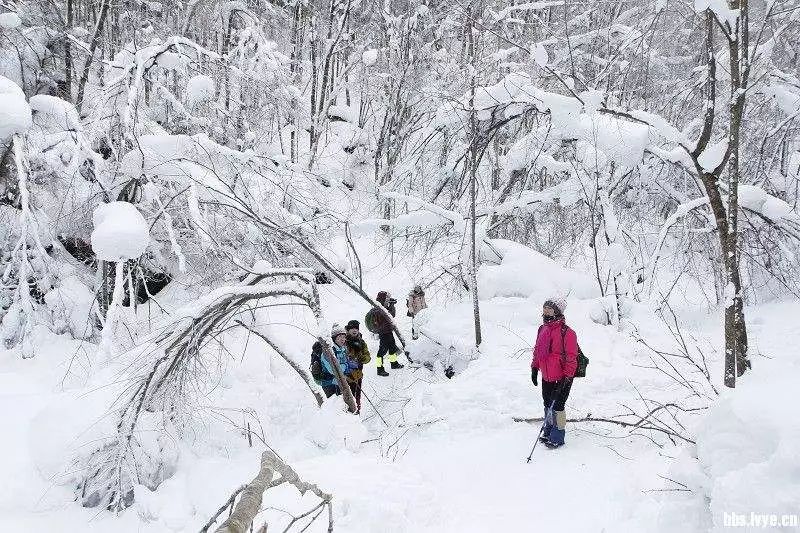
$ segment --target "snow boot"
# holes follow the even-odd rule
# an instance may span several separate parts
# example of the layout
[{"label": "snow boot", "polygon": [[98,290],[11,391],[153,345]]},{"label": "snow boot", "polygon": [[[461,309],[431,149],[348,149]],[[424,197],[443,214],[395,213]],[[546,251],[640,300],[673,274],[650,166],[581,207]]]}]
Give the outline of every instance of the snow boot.
[{"label": "snow boot", "polygon": [[383,366],[379,366],[377,370],[377,375],[380,376],[387,377],[390,375],[389,374],[385,369]]},{"label": "snow boot", "polygon": [[397,361],[397,353],[391,353],[393,354],[389,354],[388,358],[390,362],[390,368],[393,369],[400,369],[404,367],[404,365],[403,365]]},{"label": "snow boot", "polygon": [[549,434],[549,438],[544,443],[548,448],[553,449],[558,448],[564,445],[565,430],[553,427]]},{"label": "snow boot", "polygon": [[547,447],[552,449],[560,447],[564,444],[565,435],[566,415],[565,411],[554,411],[553,413],[555,421],[555,426],[552,427],[550,431],[548,440],[544,443]]}]

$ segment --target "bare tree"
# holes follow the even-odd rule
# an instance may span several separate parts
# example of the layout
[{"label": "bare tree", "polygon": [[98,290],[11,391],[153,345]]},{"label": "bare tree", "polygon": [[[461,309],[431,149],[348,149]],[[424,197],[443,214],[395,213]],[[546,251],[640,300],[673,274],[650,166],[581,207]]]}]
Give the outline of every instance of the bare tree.
[{"label": "bare tree", "polygon": [[475,107],[475,100],[477,68],[476,34],[473,6],[469,5],[466,10],[466,17],[467,21],[465,31],[467,38],[467,66],[470,74],[469,111],[469,123],[471,135],[469,147],[468,164],[470,196],[470,271],[469,275],[473,306],[473,316],[475,340],[475,345],[480,346],[482,340],[477,275],[478,264],[477,259],[476,243],[477,239],[476,234],[477,222],[476,213],[478,177],[477,176],[481,153],[478,143],[479,132]]}]

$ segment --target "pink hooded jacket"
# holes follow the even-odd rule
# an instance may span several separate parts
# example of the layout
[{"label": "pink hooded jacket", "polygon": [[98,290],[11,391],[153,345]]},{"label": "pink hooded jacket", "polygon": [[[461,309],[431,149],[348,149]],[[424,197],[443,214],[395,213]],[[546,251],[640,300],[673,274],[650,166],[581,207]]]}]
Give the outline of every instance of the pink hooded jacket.
[{"label": "pink hooded jacket", "polygon": [[554,382],[566,377],[574,377],[577,367],[578,343],[576,333],[570,328],[566,327],[566,331],[563,337],[563,350],[562,346],[562,336],[561,329],[564,324],[564,318],[542,325],[539,329],[536,344],[533,350],[533,359],[530,367],[540,369],[543,381]]}]

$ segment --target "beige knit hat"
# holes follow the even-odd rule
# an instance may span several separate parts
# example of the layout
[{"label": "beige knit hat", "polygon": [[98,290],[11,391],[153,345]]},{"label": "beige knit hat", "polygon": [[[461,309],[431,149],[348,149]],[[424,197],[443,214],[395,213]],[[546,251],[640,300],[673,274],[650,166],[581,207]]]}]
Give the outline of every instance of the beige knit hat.
[{"label": "beige knit hat", "polygon": [[567,302],[564,298],[556,297],[551,297],[545,301],[543,306],[551,308],[559,314],[563,315],[565,311],[567,306]]},{"label": "beige knit hat", "polygon": [[339,335],[346,335],[346,331],[340,324],[336,323],[332,325],[331,338],[334,339]]}]

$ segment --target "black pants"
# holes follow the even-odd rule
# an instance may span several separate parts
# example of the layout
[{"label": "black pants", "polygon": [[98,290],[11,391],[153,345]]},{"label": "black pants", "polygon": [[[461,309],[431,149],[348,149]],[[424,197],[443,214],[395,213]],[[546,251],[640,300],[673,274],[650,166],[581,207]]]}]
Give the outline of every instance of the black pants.
[{"label": "black pants", "polygon": [[379,346],[377,354],[377,358],[381,359],[388,354],[396,354],[400,351],[397,346],[393,331],[391,331],[384,333],[379,333]]},{"label": "black pants", "polygon": [[559,382],[542,381],[541,386],[544,408],[548,410],[555,399],[554,411],[564,411],[566,402],[569,395],[572,383],[572,378],[566,378],[563,387],[559,388]]},{"label": "black pants", "polygon": [[329,398],[335,394],[339,396],[340,392],[339,387],[336,385],[325,385],[327,386],[322,386],[323,391],[325,394],[327,398]]},{"label": "black pants", "polygon": [[361,400],[362,380],[361,379],[352,382],[348,382],[352,393],[355,399],[357,408],[357,412],[360,412],[361,404]]}]

